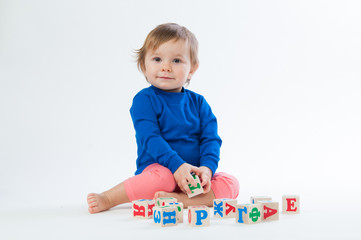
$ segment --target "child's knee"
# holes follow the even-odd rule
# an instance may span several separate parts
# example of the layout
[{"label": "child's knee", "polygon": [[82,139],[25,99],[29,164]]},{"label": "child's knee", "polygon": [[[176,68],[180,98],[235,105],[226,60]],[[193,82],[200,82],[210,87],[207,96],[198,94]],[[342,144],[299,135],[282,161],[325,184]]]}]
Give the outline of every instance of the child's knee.
[{"label": "child's knee", "polygon": [[229,174],[222,172],[218,173],[216,173],[212,179],[212,189],[214,193],[216,198],[230,198],[235,199],[238,197],[239,191],[240,186],[238,181],[237,178]]},{"label": "child's knee", "polygon": [[167,168],[160,165],[155,168],[154,168],[149,171],[149,175],[152,179],[151,181],[153,185],[154,190],[157,191],[173,192],[176,186],[176,181],[175,183],[174,177],[171,171]]}]

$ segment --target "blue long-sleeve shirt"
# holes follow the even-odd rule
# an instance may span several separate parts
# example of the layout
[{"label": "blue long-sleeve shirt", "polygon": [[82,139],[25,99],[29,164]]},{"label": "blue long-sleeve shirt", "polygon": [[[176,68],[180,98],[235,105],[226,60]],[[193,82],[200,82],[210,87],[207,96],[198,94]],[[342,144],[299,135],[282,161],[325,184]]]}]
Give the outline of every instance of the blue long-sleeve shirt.
[{"label": "blue long-sleeve shirt", "polygon": [[138,157],[136,162],[137,168],[135,174],[139,174],[150,164],[157,163],[168,168],[173,173],[184,163],[188,163],[194,166],[205,166],[209,168],[214,175],[218,166],[220,150],[222,141],[217,132],[217,121],[210,107],[204,97],[192,91],[183,88],[182,92],[176,93],[165,92],[153,86],[141,90],[134,98],[130,111],[136,134],[137,149]]}]

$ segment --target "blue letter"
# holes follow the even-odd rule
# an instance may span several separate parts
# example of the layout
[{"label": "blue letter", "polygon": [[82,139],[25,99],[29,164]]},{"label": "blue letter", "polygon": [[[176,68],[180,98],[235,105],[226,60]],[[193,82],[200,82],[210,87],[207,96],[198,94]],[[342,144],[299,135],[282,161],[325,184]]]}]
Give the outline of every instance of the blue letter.
[{"label": "blue letter", "polygon": [[159,211],[155,210],[154,213],[153,217],[154,219],[155,224],[156,223],[160,223],[161,219],[161,213]]},{"label": "blue letter", "polygon": [[219,214],[221,218],[222,216],[223,218],[223,203],[222,201],[218,204],[217,205],[215,201],[214,204],[214,215]]},{"label": "blue letter", "polygon": [[163,222],[164,226],[166,224],[176,224],[176,211],[171,211],[173,212],[163,212]]},{"label": "blue letter", "polygon": [[239,219],[238,220],[239,223],[244,223],[243,218],[243,213],[242,215],[243,211],[246,215],[247,213],[247,207],[242,208],[244,209],[238,208]]},{"label": "blue letter", "polygon": [[208,216],[208,214],[206,210],[196,210],[195,213],[197,214],[197,218],[196,225],[202,225],[202,220],[207,218]]}]

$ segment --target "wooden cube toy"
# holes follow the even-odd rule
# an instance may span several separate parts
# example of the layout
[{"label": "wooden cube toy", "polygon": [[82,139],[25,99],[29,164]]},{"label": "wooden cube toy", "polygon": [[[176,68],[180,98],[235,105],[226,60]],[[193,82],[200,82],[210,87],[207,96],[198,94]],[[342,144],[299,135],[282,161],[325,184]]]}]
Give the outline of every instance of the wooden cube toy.
[{"label": "wooden cube toy", "polygon": [[214,211],[214,217],[223,218],[231,218],[236,216],[236,212],[237,200],[233,199],[229,199],[225,198],[226,199],[214,199],[213,203]]},{"label": "wooden cube toy", "polygon": [[173,206],[172,205],[176,207],[176,218],[178,223],[183,223],[183,203],[179,202],[180,203],[175,203],[169,206]]},{"label": "wooden cube toy", "polygon": [[137,218],[150,218],[153,214],[153,208],[155,205],[154,200],[146,199],[142,199],[138,200],[132,201],[132,204],[133,216]]},{"label": "wooden cube toy", "polygon": [[237,209],[236,220],[237,223],[252,224],[261,222],[262,218],[262,205],[260,204],[240,204],[242,205],[237,205]]},{"label": "wooden cube toy", "polygon": [[259,203],[257,202],[260,201],[266,200],[271,201],[272,199],[271,197],[265,196],[251,196],[250,200],[251,204]]},{"label": "wooden cube toy", "polygon": [[156,205],[159,206],[167,206],[173,203],[176,203],[177,201],[177,199],[172,197],[163,197],[161,198],[157,198],[156,201]]},{"label": "wooden cube toy", "polygon": [[282,203],[283,213],[290,214],[299,214],[300,212],[300,199],[298,195],[283,195],[282,199]]},{"label": "wooden cube toy", "polygon": [[277,202],[266,200],[264,201],[258,201],[262,206],[262,221],[268,221],[275,220],[279,220],[279,203]]},{"label": "wooden cube toy", "polygon": [[206,206],[189,206],[188,209],[188,221],[190,225],[196,227],[205,226],[209,226],[210,224],[210,211],[208,207]]},{"label": "wooden cube toy", "polygon": [[188,184],[189,187],[192,193],[187,195],[189,196],[187,197],[191,198],[198,195],[203,193],[204,191],[199,178],[197,175],[194,174],[192,175],[196,183],[196,186],[194,186],[190,184]]},{"label": "wooden cube toy", "polygon": [[166,226],[174,226],[178,224],[177,219],[177,211],[176,206],[155,206],[153,209],[153,219],[155,224],[159,226],[165,227]]}]

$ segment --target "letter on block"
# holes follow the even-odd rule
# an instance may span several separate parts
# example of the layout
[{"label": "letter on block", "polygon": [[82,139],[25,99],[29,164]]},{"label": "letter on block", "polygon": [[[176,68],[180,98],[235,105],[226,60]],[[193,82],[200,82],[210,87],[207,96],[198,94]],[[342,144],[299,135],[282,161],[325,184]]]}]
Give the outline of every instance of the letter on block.
[{"label": "letter on block", "polygon": [[272,199],[271,197],[265,196],[252,196],[250,199],[251,204],[259,203],[257,202],[260,201],[265,201],[263,200],[271,201]]},{"label": "letter on block", "polygon": [[282,199],[282,203],[283,213],[292,214],[299,214],[300,210],[300,199],[298,195],[283,195]]},{"label": "letter on block", "polygon": [[192,184],[188,184],[189,187],[192,193],[187,195],[189,196],[187,197],[191,198],[198,195],[203,193],[204,191],[199,178],[196,174],[192,175],[197,185],[195,186],[197,187],[190,185]]},{"label": "letter on block", "polygon": [[262,221],[268,221],[275,220],[279,220],[279,204],[278,202],[268,201],[259,201],[258,203],[262,205]]},{"label": "letter on block", "polygon": [[138,200],[132,201],[132,204],[133,216],[137,218],[150,218],[153,214],[153,208],[155,204],[153,200],[147,199],[142,199]]},{"label": "letter on block", "polygon": [[214,199],[213,203],[214,207],[214,217],[225,218],[232,218],[236,216],[236,212],[237,200],[233,199]]},{"label": "letter on block", "polygon": [[172,197],[165,197],[163,198],[157,198],[156,201],[156,205],[159,206],[167,206],[177,202],[177,199]]},{"label": "letter on block", "polygon": [[236,223],[240,223],[249,224],[259,223],[262,219],[262,205],[260,204],[242,204],[237,206]]},{"label": "letter on block", "polygon": [[193,226],[197,227],[204,226],[209,226],[210,224],[210,211],[208,207],[206,206],[189,206],[188,209],[188,220],[190,225]]},{"label": "letter on block", "polygon": [[155,206],[153,209],[153,219],[155,224],[159,226],[165,227],[166,226],[173,226],[177,225],[177,211],[175,206]]}]

